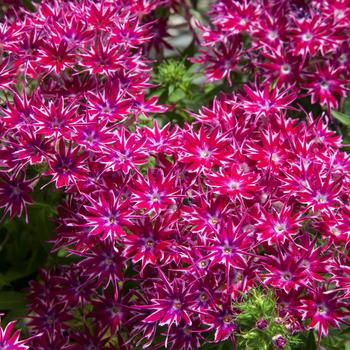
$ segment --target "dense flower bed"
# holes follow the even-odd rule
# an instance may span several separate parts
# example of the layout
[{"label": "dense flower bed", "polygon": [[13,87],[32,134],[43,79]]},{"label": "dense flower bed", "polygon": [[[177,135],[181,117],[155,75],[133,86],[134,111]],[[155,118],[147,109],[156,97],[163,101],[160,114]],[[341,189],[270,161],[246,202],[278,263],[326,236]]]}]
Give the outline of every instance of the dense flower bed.
[{"label": "dense flower bed", "polygon": [[[350,230],[350,160],[342,145],[342,134],[347,136],[350,117],[331,110],[345,110],[349,79],[349,29],[350,9],[348,1],[247,1],[217,0],[211,7],[206,25],[193,18],[198,15],[197,2],[163,0],[103,1],[44,1],[31,13],[22,6],[9,12],[0,25],[1,61],[0,65],[1,115],[0,207],[3,211],[4,227],[23,220],[30,226],[37,206],[49,206],[54,213],[55,228],[50,239],[50,255],[41,264],[41,273],[31,271],[26,278],[28,309],[21,319],[27,341],[19,341],[19,332],[12,334],[13,321],[0,334],[0,347],[10,350],[93,350],[159,348],[188,349],[233,347],[239,349],[312,349],[318,346],[346,346],[343,338],[350,319],[350,260],[348,249]],[[169,40],[174,15],[182,16],[193,41],[179,60]],[[60,194],[54,205],[48,200],[53,190]],[[48,194],[40,203],[35,201],[38,192]],[[200,101],[201,109],[192,109],[194,101]],[[164,53],[172,55],[172,60],[164,59]],[[13,281],[4,283],[6,292]],[[34,214],[28,215],[28,207],[34,208]]]}]

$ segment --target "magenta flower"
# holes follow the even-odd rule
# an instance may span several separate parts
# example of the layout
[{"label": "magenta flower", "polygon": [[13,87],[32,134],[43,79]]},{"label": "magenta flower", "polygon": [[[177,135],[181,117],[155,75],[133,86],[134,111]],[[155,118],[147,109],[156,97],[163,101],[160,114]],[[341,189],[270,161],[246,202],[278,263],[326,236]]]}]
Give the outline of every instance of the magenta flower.
[{"label": "magenta flower", "polygon": [[71,184],[75,184],[77,180],[80,180],[84,178],[86,173],[84,168],[83,161],[86,157],[86,155],[80,153],[80,147],[73,148],[72,143],[68,147],[68,149],[61,138],[58,146],[58,150],[53,159],[49,159],[49,164],[50,168],[47,173],[47,175],[53,175],[53,176],[50,182],[55,182],[58,189],[59,188],[64,186],[67,187]]},{"label": "magenta flower", "polygon": [[113,146],[106,147],[106,152],[103,153],[101,160],[106,166],[112,170],[116,171],[120,169],[125,173],[129,173],[132,169],[133,170],[137,169],[137,166],[147,163],[148,153],[144,146],[146,141],[146,140],[137,137],[136,133],[131,133],[123,127],[117,130],[114,141]]},{"label": "magenta flower", "polygon": [[17,330],[13,332],[16,322],[17,321],[13,321],[9,323],[8,323],[5,329],[4,329],[0,327],[0,347],[7,350],[24,350],[29,349],[28,343],[28,339],[26,340],[19,340],[20,335],[20,331],[18,330]]},{"label": "magenta flower", "polygon": [[309,326],[309,328],[314,328],[318,331],[320,335],[328,335],[329,326],[334,327],[339,327],[340,323],[342,323],[345,318],[349,316],[349,312],[344,311],[346,304],[336,290],[335,292],[331,290],[327,291],[324,289],[311,290],[306,298],[302,299],[302,304],[301,308],[303,315],[303,319],[311,319]]},{"label": "magenta flower", "polygon": [[141,262],[141,274],[148,264],[155,266],[171,259],[171,249],[175,234],[174,230],[169,227],[172,223],[170,216],[163,219],[157,218],[153,224],[148,217],[126,227],[133,233],[125,236],[122,242],[124,246],[123,256],[130,257],[133,263]]},{"label": "magenta flower", "polygon": [[286,202],[280,211],[278,211],[275,209],[270,213],[263,208],[261,208],[261,214],[256,227],[259,241],[267,241],[269,245],[277,243],[283,243],[287,240],[293,242],[293,237],[299,233],[301,218],[299,214],[293,214],[291,206],[288,206]]},{"label": "magenta flower", "polygon": [[335,177],[331,175],[330,169],[323,169],[322,166],[310,164],[306,168],[302,168],[306,176],[306,180],[298,194],[300,202],[307,204],[307,208],[311,208],[314,212],[321,211],[326,211],[330,212],[340,205],[341,203],[339,195],[342,189],[342,176]]},{"label": "magenta flower", "polygon": [[225,219],[232,209],[230,207],[230,203],[228,197],[224,196],[220,196],[216,197],[212,194],[209,198],[205,198],[201,197],[195,199],[191,205],[185,206],[183,208],[183,213],[185,220],[193,226],[192,231],[203,233],[204,236],[211,236],[214,231],[219,229],[223,224]]},{"label": "magenta flower", "polygon": [[32,203],[32,199],[30,195],[35,185],[38,181],[38,178],[26,179],[25,175],[21,172],[18,176],[12,175],[14,176],[10,177],[5,173],[0,173],[0,208],[4,209],[2,220],[8,213],[12,219],[15,215],[16,216],[20,217],[24,211],[25,215],[25,220],[28,221],[28,217],[26,209],[27,205]]},{"label": "magenta flower", "polygon": [[263,169],[268,168],[271,172],[278,173],[282,163],[283,163],[290,158],[288,151],[289,148],[285,140],[283,140],[280,133],[274,133],[270,128],[265,132],[261,132],[261,145],[255,143],[250,145],[248,151],[249,157],[257,161],[257,166]]},{"label": "magenta flower", "polygon": [[226,78],[232,86],[231,73],[238,69],[239,60],[242,54],[242,44],[239,38],[235,36],[231,36],[228,44],[220,44],[210,52],[203,50],[201,52],[202,56],[191,58],[192,62],[200,63],[204,64],[208,64],[206,68],[206,73],[209,80],[220,80]]},{"label": "magenta flower", "polygon": [[94,285],[97,286],[103,285],[105,289],[111,284],[113,285],[115,291],[117,292],[117,282],[123,280],[123,270],[125,267],[125,263],[113,242],[106,240],[91,247],[89,251],[85,252],[76,252],[76,254],[81,256],[84,258],[77,264],[83,267],[83,274],[88,280],[97,278],[97,279]]},{"label": "magenta flower", "polygon": [[94,92],[88,92],[87,96],[88,98],[88,103],[89,113],[94,117],[90,119],[94,119],[98,117],[102,118],[106,118],[107,120],[112,122],[116,121],[123,120],[127,117],[129,112],[132,105],[132,99],[124,97],[123,91],[120,87],[119,81],[111,82],[113,81],[107,81],[102,91],[98,90],[97,94]]},{"label": "magenta flower", "polygon": [[202,172],[207,173],[214,167],[228,163],[232,150],[224,135],[220,135],[219,129],[215,129],[210,135],[207,135],[203,127],[196,132],[191,131],[184,133],[183,142],[182,153],[180,157],[180,161],[188,165],[187,170],[193,172],[201,173]]},{"label": "magenta flower", "polygon": [[241,170],[236,164],[232,164],[230,168],[224,170],[219,173],[211,173],[208,177],[208,184],[212,187],[215,192],[222,194],[226,194],[233,200],[239,200],[242,202],[244,198],[249,199],[254,198],[253,193],[261,188],[257,183],[258,179],[255,173],[247,171]]},{"label": "magenta flower", "polygon": [[91,74],[109,74],[114,72],[121,68],[125,65],[125,60],[128,54],[126,51],[121,49],[121,47],[113,45],[111,42],[103,43],[102,41],[98,41],[97,44],[89,49],[86,49],[84,54],[81,55],[81,65]]},{"label": "magenta flower", "polygon": [[161,270],[159,270],[160,282],[155,282],[157,286],[157,295],[151,298],[152,304],[148,305],[141,305],[137,308],[148,310],[156,310],[144,319],[144,322],[149,323],[159,322],[159,325],[167,325],[169,329],[174,323],[177,327],[183,320],[187,326],[192,324],[190,316],[190,308],[193,298],[193,292],[191,292],[191,285],[186,287],[181,279],[175,279],[169,283],[169,281]]},{"label": "magenta flower", "polygon": [[140,174],[133,183],[130,189],[132,193],[132,200],[137,208],[144,209],[147,213],[154,212],[157,214],[166,209],[171,205],[175,203],[175,199],[179,196],[179,191],[175,188],[176,178],[174,174],[168,173],[165,177],[162,170],[158,170],[152,175],[152,171],[149,167],[147,174],[147,179]]},{"label": "magenta flower", "polygon": [[282,91],[276,87],[272,91],[267,84],[260,89],[257,85],[253,91],[248,85],[244,85],[244,90],[247,96],[242,96],[240,101],[240,105],[243,109],[248,115],[254,115],[257,119],[263,116],[267,117],[279,113],[284,110],[289,109],[294,109],[289,105],[296,99],[296,95],[291,89],[287,89]]},{"label": "magenta flower", "polygon": [[171,154],[179,148],[179,131],[177,127],[171,128],[171,124],[167,123],[162,129],[155,120],[154,123],[153,128],[146,127],[141,131],[140,129],[138,130],[139,134],[139,138],[146,138],[146,148],[156,154],[162,153],[166,153]]},{"label": "magenta flower", "polygon": [[74,48],[69,48],[67,41],[62,40],[58,45],[54,43],[44,44],[39,52],[38,59],[38,63],[48,70],[48,72],[54,71],[57,75],[60,71],[73,66],[76,62],[76,56],[72,52]]},{"label": "magenta flower", "polygon": [[265,283],[274,287],[281,288],[288,294],[291,290],[297,290],[305,286],[307,281],[306,278],[306,268],[301,259],[296,258],[292,258],[289,254],[284,254],[280,251],[277,256],[270,256],[266,257],[263,262],[264,266],[268,272],[265,276]]},{"label": "magenta flower", "polygon": [[315,55],[319,49],[323,55],[331,48],[335,40],[332,23],[330,18],[326,18],[317,13],[310,12],[310,18],[293,18],[295,26],[291,31],[291,37],[294,42],[295,47],[294,52],[295,55],[301,55],[304,60],[307,55]]},{"label": "magenta flower", "polygon": [[327,106],[329,112],[332,109],[338,109],[338,99],[341,97],[345,97],[348,90],[346,86],[350,82],[343,78],[342,69],[341,67],[336,68],[332,67],[327,64],[323,67],[316,65],[316,70],[314,73],[310,73],[306,74],[307,78],[306,82],[303,86],[311,96],[311,102],[315,104],[318,100],[321,105]]},{"label": "magenta flower", "polygon": [[89,235],[101,235],[102,239],[110,238],[114,240],[125,235],[123,228],[124,225],[130,222],[129,220],[131,213],[127,200],[121,198],[122,193],[117,194],[112,190],[106,193],[98,193],[96,198],[90,198],[90,204],[85,206],[86,213],[83,216],[86,222],[83,226],[90,228]]},{"label": "magenta flower", "polygon": [[[206,324],[210,325],[210,329],[215,329],[214,341],[217,342],[226,340],[231,337],[232,343],[235,344],[233,333],[237,330],[238,326],[234,319],[236,312],[228,304],[230,303],[224,303],[220,308],[218,307],[212,310],[209,310],[205,315],[203,322]],[[222,298],[227,298],[227,296],[223,295]]]},{"label": "magenta flower", "polygon": [[37,132],[46,136],[46,137],[55,136],[56,140],[59,136],[63,136],[69,139],[70,134],[74,131],[73,127],[82,119],[77,113],[78,106],[72,102],[67,106],[65,106],[64,99],[61,97],[57,104],[50,102],[48,107],[43,105],[39,108],[33,105],[33,117],[34,121],[33,125],[37,128]]},{"label": "magenta flower", "polygon": [[[74,0],[37,2],[33,13],[23,7],[23,1],[6,0],[6,5],[0,7],[0,205],[5,224],[16,228],[17,215],[26,217],[26,207],[32,203],[31,195],[46,198],[48,189],[59,192],[55,228],[51,240],[54,266],[42,271],[29,288],[28,332],[36,336],[20,343],[11,323],[2,333],[0,349],[68,350],[157,349],[189,350],[215,346],[244,344],[252,334],[274,348],[290,348],[297,333],[316,328],[320,339],[341,325],[349,325],[350,269],[349,247],[350,233],[350,156],[346,153],[340,132],[346,132],[346,125],[329,114],[333,108],[347,114],[350,64],[349,0],[282,0],[213,0],[207,13],[201,13],[207,22],[205,26],[197,20],[196,1],[170,0]],[[276,296],[276,305],[269,315],[258,313],[246,323],[237,315],[246,311],[238,306],[249,292],[257,288]],[[191,39],[187,48],[178,50],[177,31]],[[25,279],[14,281],[12,287],[21,288]],[[37,258],[35,251],[28,265],[29,271]],[[38,180],[42,185],[42,195],[34,188]],[[5,257],[12,266],[11,246]]]},{"label": "magenta flower", "polygon": [[252,245],[252,240],[246,233],[242,231],[241,224],[234,226],[234,224],[230,222],[218,231],[213,239],[208,239],[208,245],[203,247],[208,253],[205,258],[210,260],[210,266],[214,266],[218,264],[225,264],[227,276],[229,274],[230,268],[239,269],[237,270],[244,269],[247,265],[247,256]]}]

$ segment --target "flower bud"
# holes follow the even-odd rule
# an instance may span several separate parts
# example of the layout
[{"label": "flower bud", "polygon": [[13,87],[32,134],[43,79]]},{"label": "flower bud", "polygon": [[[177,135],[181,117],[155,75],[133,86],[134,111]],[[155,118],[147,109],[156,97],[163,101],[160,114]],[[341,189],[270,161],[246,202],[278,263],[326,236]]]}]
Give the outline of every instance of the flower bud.
[{"label": "flower bud", "polygon": [[284,349],[287,344],[287,340],[282,335],[278,334],[279,335],[275,335],[272,339],[273,345],[278,349]]},{"label": "flower bud", "polygon": [[262,318],[262,319],[257,320],[256,323],[256,328],[261,329],[259,330],[263,330],[267,328],[268,326],[268,322],[267,320]]}]

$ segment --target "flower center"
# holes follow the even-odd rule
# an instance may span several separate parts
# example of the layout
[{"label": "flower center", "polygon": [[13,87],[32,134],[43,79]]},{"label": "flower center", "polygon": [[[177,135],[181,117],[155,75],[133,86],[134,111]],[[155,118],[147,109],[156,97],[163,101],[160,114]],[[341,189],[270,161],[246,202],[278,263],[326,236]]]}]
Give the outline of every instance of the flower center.
[{"label": "flower center", "polygon": [[273,162],[277,162],[279,159],[279,157],[277,153],[272,153],[271,155],[271,159]]},{"label": "flower center", "polygon": [[336,236],[337,236],[341,233],[339,229],[333,226],[333,227],[330,228],[331,233],[335,235]]},{"label": "flower center", "polygon": [[213,225],[216,225],[218,222],[218,218],[214,217],[212,217],[209,219],[209,223]]},{"label": "flower center", "polygon": [[339,62],[343,64],[344,63],[347,61],[347,55],[344,53],[340,55],[338,61],[339,59]]},{"label": "flower center", "polygon": [[325,314],[327,313],[327,309],[325,305],[321,304],[317,306],[317,313],[321,314]]},{"label": "flower center", "polygon": [[158,202],[159,202],[160,198],[160,195],[157,193],[155,193],[151,195],[151,201],[155,203]]},{"label": "flower center", "polygon": [[109,223],[112,224],[116,223],[117,222],[117,218],[115,216],[111,216],[110,218],[109,216]]},{"label": "flower center", "polygon": [[286,281],[290,281],[292,278],[292,276],[290,272],[284,272],[281,277],[282,277],[282,279]]},{"label": "flower center", "polygon": [[224,247],[223,252],[226,254],[230,254],[232,251],[233,250],[229,247]]},{"label": "flower center", "polygon": [[236,181],[232,180],[231,182],[230,180],[229,187],[231,190],[236,190],[240,188],[240,183]]},{"label": "flower center", "polygon": [[147,246],[149,247],[153,247],[154,245],[154,241],[152,240],[148,240],[146,243]]},{"label": "flower center", "polygon": [[201,261],[200,261],[199,265],[202,269],[203,268],[207,267],[208,263],[208,261],[207,260],[203,260]]},{"label": "flower center", "polygon": [[18,186],[13,186],[12,191],[12,195],[17,196],[21,195],[22,193],[22,192],[21,188],[17,185]]},{"label": "flower center", "polygon": [[334,12],[334,16],[338,19],[341,19],[345,17],[345,15],[344,11],[340,9],[336,9]]},{"label": "flower center", "polygon": [[315,199],[318,203],[323,204],[327,202],[327,198],[324,194],[318,193],[315,198]]},{"label": "flower center", "polygon": [[106,264],[108,265],[112,265],[113,263],[113,259],[110,257],[109,256],[106,260]]},{"label": "flower center", "polygon": [[235,282],[242,282],[243,280],[243,274],[238,272],[236,272],[235,277]]},{"label": "flower center", "polygon": [[173,305],[174,308],[177,309],[181,309],[182,307],[182,303],[178,300],[174,300]]},{"label": "flower center", "polygon": [[208,298],[207,294],[203,293],[200,295],[200,300],[205,302],[206,300],[207,302]]},{"label": "flower center", "polygon": [[223,318],[224,323],[231,323],[232,321],[232,316],[230,315],[225,315]]},{"label": "flower center", "polygon": [[302,35],[302,40],[305,41],[309,41],[313,38],[313,34],[309,32]]},{"label": "flower center", "polygon": [[281,66],[281,70],[283,74],[289,74],[291,71],[291,66],[288,64],[284,64]]},{"label": "flower center", "polygon": [[210,157],[211,153],[211,152],[206,149],[203,149],[202,151],[201,149],[199,153],[201,158],[206,158]]},{"label": "flower center", "polygon": [[278,223],[274,228],[275,232],[279,234],[285,231],[286,229],[286,225],[281,223]]},{"label": "flower center", "polygon": [[246,25],[248,23],[248,19],[246,18],[241,18],[240,23],[239,21],[240,25]]},{"label": "flower center", "polygon": [[270,40],[274,40],[278,37],[278,33],[275,31],[271,31],[268,33],[268,37]]},{"label": "flower center", "polygon": [[326,81],[322,81],[320,84],[321,89],[327,90],[329,87],[329,83]]}]

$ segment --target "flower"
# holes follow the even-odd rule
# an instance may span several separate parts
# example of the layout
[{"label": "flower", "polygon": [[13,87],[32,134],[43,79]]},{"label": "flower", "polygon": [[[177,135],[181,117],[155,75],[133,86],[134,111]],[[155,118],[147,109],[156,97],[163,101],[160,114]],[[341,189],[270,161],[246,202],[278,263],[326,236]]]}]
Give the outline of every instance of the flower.
[{"label": "flower", "polygon": [[30,193],[32,192],[35,185],[38,181],[37,177],[27,180],[23,172],[16,176],[9,177],[6,173],[0,173],[0,208],[4,209],[4,217],[8,212],[11,218],[17,215],[19,218],[24,211],[25,214],[26,222],[28,222],[28,217],[26,209],[26,205],[33,203]]},{"label": "flower", "polygon": [[[339,130],[345,129],[330,116],[331,109],[345,109],[349,78],[349,1],[214,0],[207,14],[208,26],[193,21],[194,10],[188,2],[177,0],[70,0],[62,1],[42,0],[33,14],[19,5],[0,20],[0,206],[7,224],[15,227],[17,216],[26,216],[26,207],[38,196],[45,198],[50,190],[59,192],[54,235],[51,240],[58,265],[43,270],[29,288],[28,330],[37,337],[27,340],[25,347],[42,350],[170,348],[184,350],[225,344],[250,348],[287,348],[293,346],[295,334],[311,328],[318,331],[320,339],[342,324],[348,325],[350,316],[347,303],[350,295],[349,243],[350,209],[350,157],[344,151]],[[179,58],[163,61],[176,53],[167,41],[169,33],[190,30],[193,40]],[[175,97],[178,87],[189,93],[177,104],[167,105],[171,91]],[[39,180],[42,185],[40,195],[35,186]]]},{"label": "flower", "polygon": [[254,90],[247,85],[243,86],[245,93],[241,98],[240,105],[247,115],[255,115],[256,119],[261,118],[259,117],[263,116],[267,117],[279,113],[284,110],[293,108],[289,106],[296,98],[296,94],[290,89],[286,89],[283,91],[276,87],[272,91],[267,84],[260,89],[257,85]]},{"label": "flower", "polygon": [[122,193],[117,193],[112,190],[106,193],[101,192],[97,194],[96,198],[89,198],[89,204],[84,206],[86,213],[82,215],[86,223],[82,226],[90,228],[89,233],[91,235],[101,235],[102,240],[108,238],[115,239],[126,235],[122,227],[129,222],[131,212],[128,206],[128,201],[121,198]]},{"label": "flower", "polygon": [[161,270],[159,270],[160,281],[155,282],[157,287],[157,295],[151,299],[152,303],[148,305],[140,305],[139,309],[156,310],[145,318],[142,322],[150,323],[159,322],[159,325],[167,325],[170,329],[173,323],[177,326],[179,326],[180,322],[184,321],[186,325],[191,325],[192,323],[190,316],[190,306],[192,302],[193,294],[191,291],[191,286],[186,287],[181,279],[175,279],[169,283],[169,281]]},{"label": "flower", "polygon": [[316,71],[313,73],[306,73],[307,81],[303,85],[303,86],[311,96],[311,102],[315,104],[318,100],[321,105],[326,105],[329,111],[332,109],[338,109],[338,101],[339,97],[346,97],[347,90],[348,90],[346,86],[349,82],[342,77],[342,68],[340,67],[335,68],[330,66],[329,64],[326,64],[322,67],[316,64]]},{"label": "flower", "polygon": [[320,335],[328,335],[329,326],[338,327],[348,315],[348,312],[344,311],[343,310],[346,304],[344,303],[343,298],[339,295],[337,291],[327,290],[320,288],[316,290],[310,290],[308,296],[302,300],[301,310],[302,310],[303,319],[312,319],[308,327],[310,328],[314,328],[318,331]]},{"label": "flower", "polygon": [[0,327],[0,347],[10,350],[24,350],[29,349],[28,343],[28,339],[23,340],[19,340],[20,335],[20,331],[19,330],[13,331],[16,324],[16,321],[12,321],[6,325],[5,329],[4,329]]},{"label": "flower", "polygon": [[197,132],[189,131],[184,133],[183,142],[182,153],[180,157],[180,161],[188,165],[187,170],[193,172],[199,173],[203,172],[206,173],[216,166],[227,164],[232,150],[225,136],[220,134],[218,129],[213,130],[210,135],[206,134],[205,130],[202,126]]},{"label": "flower", "polygon": [[137,208],[143,209],[148,213],[153,211],[157,214],[166,209],[171,205],[175,203],[175,198],[179,197],[178,190],[175,189],[176,178],[174,174],[170,173],[165,176],[163,170],[158,170],[152,174],[152,170],[149,168],[147,172],[147,179],[140,175],[136,179],[133,183],[131,191],[132,193],[132,200]]},{"label": "flower", "polygon": [[268,321],[265,319],[260,319],[256,321],[256,327],[261,330],[263,330],[267,328],[268,326]]},{"label": "flower", "polygon": [[286,338],[279,334],[274,336],[273,335],[272,341],[275,348],[280,349],[284,349],[286,347],[287,343],[287,342]]}]

